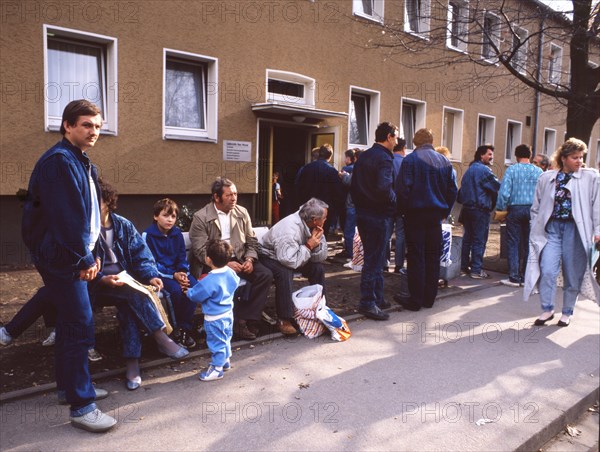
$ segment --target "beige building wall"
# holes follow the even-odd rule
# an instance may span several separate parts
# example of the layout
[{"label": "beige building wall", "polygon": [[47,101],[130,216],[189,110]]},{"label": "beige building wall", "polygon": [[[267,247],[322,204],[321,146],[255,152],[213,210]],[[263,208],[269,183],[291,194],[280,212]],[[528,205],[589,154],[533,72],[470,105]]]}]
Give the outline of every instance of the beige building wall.
[{"label": "beige building wall", "polygon": [[[427,61],[441,58],[448,50],[408,54],[399,50],[373,49],[371,44],[382,37],[381,25],[353,16],[353,1],[298,1],[286,2],[208,1],[140,1],[122,2],[109,0],[97,3],[26,1],[2,1],[1,54],[0,74],[2,87],[0,150],[3,164],[0,188],[4,207],[14,209],[16,191],[27,186],[29,175],[39,156],[61,138],[58,132],[44,131],[44,26],[53,26],[116,38],[118,83],[110,88],[118,92],[117,134],[104,134],[90,154],[106,179],[125,196],[173,194],[192,195],[208,193],[211,181],[220,174],[235,180],[241,193],[254,194],[270,184],[270,161],[259,163],[259,124],[295,128],[314,134],[324,129],[336,133],[334,163],[339,169],[343,164],[343,152],[348,146],[348,118],[342,114],[349,113],[350,85],[380,93],[379,120],[400,124],[403,97],[425,103],[425,125],[433,130],[438,145],[441,141],[444,106],[464,111],[461,154],[454,159],[460,176],[472,158],[475,149],[479,114],[495,117],[494,144],[496,148],[495,172],[501,177],[506,168],[504,157],[508,119],[522,123],[522,142],[533,144],[535,134],[539,153],[546,128],[555,130],[557,146],[565,135],[565,106],[542,96],[537,135],[534,128],[535,108],[533,92],[511,77],[499,76],[503,71],[494,66],[451,65],[430,70],[407,70],[397,63],[404,58]],[[216,143],[163,139],[163,77],[165,49],[207,56],[218,60],[218,83],[210,86],[208,96],[217,101],[218,119]],[[288,71],[316,80],[315,108],[335,112],[339,115],[297,124],[289,115],[252,112],[252,104],[266,103],[266,70]],[[223,161],[224,140],[251,142],[251,162]],[[384,1],[384,17],[401,19],[404,13],[403,1]],[[590,161],[596,161],[600,128],[597,124],[592,135]],[[306,159],[310,145],[308,141],[302,151]],[[568,49],[564,49],[563,65],[567,64]]]}]

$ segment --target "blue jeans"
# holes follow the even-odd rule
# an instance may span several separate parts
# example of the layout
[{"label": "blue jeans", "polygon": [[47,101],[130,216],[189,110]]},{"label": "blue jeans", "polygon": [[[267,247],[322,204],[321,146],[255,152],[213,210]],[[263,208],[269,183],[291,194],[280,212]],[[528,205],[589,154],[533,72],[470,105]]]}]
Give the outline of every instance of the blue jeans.
[{"label": "blue jeans", "polygon": [[470,268],[470,273],[480,273],[482,270],[483,258],[488,237],[490,220],[490,212],[488,211],[463,207],[462,216],[464,232],[463,237],[461,257],[461,270],[466,271]]},{"label": "blue jeans", "polygon": [[70,405],[70,415],[75,417],[84,415],[96,409],[95,398],[95,390],[92,384],[88,364],[88,349],[94,346],[94,326],[91,306],[87,286],[87,282],[79,280],[78,276],[66,270],[41,268],[37,268],[44,282],[47,292],[43,299],[52,305],[56,311],[55,371],[56,375],[57,389],[65,392],[66,399]]},{"label": "blue jeans", "polygon": [[[191,331],[192,329],[193,316],[195,311],[196,306],[183,292],[180,285],[176,280],[169,278],[161,278],[164,286],[164,290],[169,293],[172,302],[175,315],[176,327],[181,328],[187,331]],[[198,282],[194,276],[188,274],[191,288]]]},{"label": "blue jeans", "polygon": [[99,287],[96,296],[96,304],[101,306],[114,305],[117,307],[119,324],[121,336],[123,343],[123,358],[140,358],[142,346],[140,328],[142,328],[149,333],[153,333],[163,328],[164,324],[156,309],[147,296],[136,290],[126,285],[114,288],[105,286]]},{"label": "blue jeans", "polygon": [[354,207],[346,207],[346,218],[344,228],[344,244],[346,252],[351,259],[353,255],[353,241],[355,233],[356,223],[356,211]]},{"label": "blue jeans", "polygon": [[381,215],[376,215],[359,212],[357,215],[357,225],[363,246],[364,254],[364,264],[361,274],[359,307],[368,309],[375,305],[381,304],[384,300],[383,290],[384,286],[383,268],[386,261],[386,247],[389,241],[391,226],[391,218]]},{"label": "blue jeans", "polygon": [[218,367],[222,367],[231,356],[231,340],[233,332],[233,314],[231,311],[230,315],[214,321],[204,321],[204,327],[206,332],[207,346],[211,353],[211,365]]},{"label": "blue jeans", "polygon": [[9,323],[4,326],[13,339],[18,337],[32,325],[34,324],[39,317],[43,315],[46,327],[54,327],[56,322],[56,313],[49,303],[48,297],[50,296],[50,291],[44,286],[38,290],[34,296],[19,310]]},{"label": "blue jeans", "polygon": [[556,281],[560,268],[560,264],[562,259],[562,270],[564,282],[563,293],[563,302],[562,315],[572,315],[587,265],[587,254],[582,243],[574,221],[559,221],[551,219],[545,227],[547,242],[541,252],[540,267],[541,274],[539,285],[541,303],[543,311],[552,311],[554,307],[554,302],[556,291]]},{"label": "blue jeans", "polygon": [[528,253],[528,244],[530,229],[530,206],[510,206],[508,209],[508,214],[506,223],[507,227],[507,244],[508,258],[509,280],[516,283],[523,283]]}]

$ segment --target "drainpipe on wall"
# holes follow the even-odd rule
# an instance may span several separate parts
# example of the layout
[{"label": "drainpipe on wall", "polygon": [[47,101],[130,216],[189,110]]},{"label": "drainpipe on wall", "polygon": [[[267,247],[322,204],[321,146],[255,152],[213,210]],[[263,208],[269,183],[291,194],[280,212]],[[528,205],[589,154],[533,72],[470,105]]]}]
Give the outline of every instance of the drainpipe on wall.
[{"label": "drainpipe on wall", "polygon": [[[535,96],[534,127],[534,133],[532,147],[534,151],[534,155],[542,153],[538,149],[537,145],[538,141],[540,102],[541,93],[536,89]],[[536,73],[536,81],[541,84],[542,74],[543,52],[544,39],[543,34],[543,30],[545,17],[543,14],[540,23],[540,33],[539,38],[538,57]]]}]

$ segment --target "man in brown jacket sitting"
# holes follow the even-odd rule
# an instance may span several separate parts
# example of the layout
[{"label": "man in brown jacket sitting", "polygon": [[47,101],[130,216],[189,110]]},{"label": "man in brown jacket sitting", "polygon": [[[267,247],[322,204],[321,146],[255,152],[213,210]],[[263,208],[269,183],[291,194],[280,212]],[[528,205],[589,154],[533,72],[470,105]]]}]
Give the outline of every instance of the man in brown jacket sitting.
[{"label": "man in brown jacket sitting", "polygon": [[240,278],[249,282],[250,286],[249,297],[244,297],[236,302],[234,309],[234,335],[241,339],[254,340],[258,331],[258,325],[261,318],[261,314],[267,300],[268,291],[273,280],[273,273],[258,261],[258,242],[253,229],[250,217],[247,210],[237,204],[237,189],[233,182],[227,178],[219,177],[213,182],[211,189],[212,201],[194,215],[190,230],[190,237],[193,255],[190,262],[191,272],[194,276],[199,277],[205,264],[207,242],[212,239],[219,239],[227,241],[234,250],[228,266],[233,269]]}]

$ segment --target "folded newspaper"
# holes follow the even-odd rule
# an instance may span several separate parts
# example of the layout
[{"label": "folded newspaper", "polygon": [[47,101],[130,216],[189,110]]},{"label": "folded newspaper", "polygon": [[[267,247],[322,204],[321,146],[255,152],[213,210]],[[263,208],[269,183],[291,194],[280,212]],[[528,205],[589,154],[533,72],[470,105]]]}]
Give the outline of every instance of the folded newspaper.
[{"label": "folded newspaper", "polygon": [[125,271],[122,271],[117,275],[118,281],[126,284],[130,287],[146,295],[152,304],[156,309],[164,324],[165,333],[168,335],[172,333],[173,329],[169,322],[168,317],[163,307],[157,292],[154,291],[154,287],[141,284]]}]

